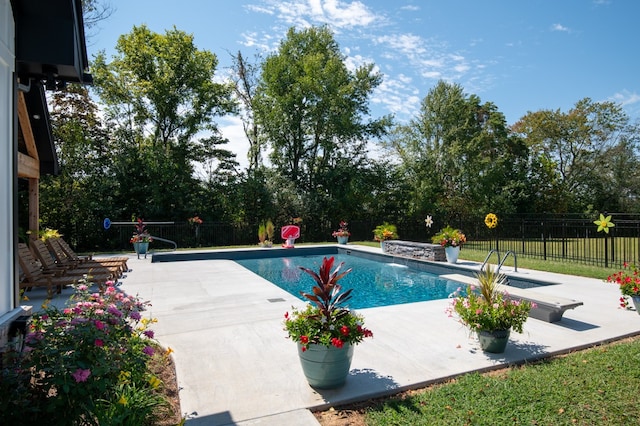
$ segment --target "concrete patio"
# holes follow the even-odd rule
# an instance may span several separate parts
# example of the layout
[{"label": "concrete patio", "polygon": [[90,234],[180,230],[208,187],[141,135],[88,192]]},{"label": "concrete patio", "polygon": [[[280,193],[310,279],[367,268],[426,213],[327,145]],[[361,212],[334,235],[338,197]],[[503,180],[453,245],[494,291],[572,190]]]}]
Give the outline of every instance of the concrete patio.
[{"label": "concrete patio", "polygon": [[[316,391],[307,385],[298,361],[295,343],[285,338],[282,322],[284,314],[293,305],[302,306],[303,302],[229,260],[204,260],[158,263],[132,256],[129,265],[131,270],[121,282],[122,289],[152,303],[149,315],[159,320],[153,327],[158,341],[174,350],[183,413],[188,415],[188,425],[318,425],[311,411],[423,386],[471,371],[489,370],[513,363],[521,363],[633,335],[640,334],[640,316],[635,312],[618,309],[618,286],[594,279],[518,269],[518,275],[557,282],[562,284],[537,288],[536,292],[581,300],[585,305],[567,311],[560,322],[551,323],[529,318],[523,334],[513,333],[505,354],[488,354],[481,351],[474,336],[470,336],[467,329],[444,313],[448,300],[431,301],[360,310],[374,335],[356,348],[351,371],[345,387],[336,390]],[[460,261],[463,268],[478,270],[478,263]],[[377,248],[349,246],[354,249],[380,253]],[[37,306],[37,290],[33,290],[31,305]],[[57,304],[67,298],[70,289],[57,298]]]}]

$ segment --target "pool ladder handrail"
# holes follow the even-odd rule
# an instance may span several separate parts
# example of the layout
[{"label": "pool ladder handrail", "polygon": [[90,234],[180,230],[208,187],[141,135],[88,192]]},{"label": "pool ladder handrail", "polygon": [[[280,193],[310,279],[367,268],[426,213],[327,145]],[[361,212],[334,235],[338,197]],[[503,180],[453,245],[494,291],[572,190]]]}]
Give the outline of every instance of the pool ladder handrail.
[{"label": "pool ladder handrail", "polygon": [[495,272],[498,273],[506,260],[510,253],[514,259],[514,272],[517,272],[517,257],[515,252],[511,250],[507,250],[504,256],[501,259],[499,250],[493,248],[488,254],[485,259],[480,269],[482,271],[483,271],[493,253],[496,253],[498,260],[498,264],[497,268]]}]

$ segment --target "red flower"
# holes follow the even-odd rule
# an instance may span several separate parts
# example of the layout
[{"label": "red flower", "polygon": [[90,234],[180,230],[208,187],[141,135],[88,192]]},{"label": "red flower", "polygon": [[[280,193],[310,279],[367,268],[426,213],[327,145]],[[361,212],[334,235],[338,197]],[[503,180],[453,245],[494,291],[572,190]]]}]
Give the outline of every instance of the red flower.
[{"label": "red flower", "polygon": [[337,348],[340,349],[343,347],[344,343],[343,341],[339,339],[334,337],[331,340],[332,345]]},{"label": "red flower", "polygon": [[299,337],[301,338],[300,339],[301,343],[306,345],[309,341],[309,340],[308,336],[304,335],[303,335]]},{"label": "red flower", "polygon": [[346,326],[342,326],[340,330],[341,334],[345,336],[348,336],[350,331],[348,327],[345,325]]}]

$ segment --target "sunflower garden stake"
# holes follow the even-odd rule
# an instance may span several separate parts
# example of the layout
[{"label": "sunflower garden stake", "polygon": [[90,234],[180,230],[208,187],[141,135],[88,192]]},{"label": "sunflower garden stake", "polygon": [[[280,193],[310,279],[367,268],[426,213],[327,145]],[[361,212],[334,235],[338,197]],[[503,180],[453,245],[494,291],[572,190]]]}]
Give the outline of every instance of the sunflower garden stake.
[{"label": "sunflower garden stake", "polygon": [[[487,227],[491,230],[497,228],[498,223],[498,219],[496,215],[493,213],[488,213],[485,217],[484,222]],[[495,249],[498,253],[498,257],[500,256],[499,253],[499,241],[498,236],[496,231],[496,245]]]}]

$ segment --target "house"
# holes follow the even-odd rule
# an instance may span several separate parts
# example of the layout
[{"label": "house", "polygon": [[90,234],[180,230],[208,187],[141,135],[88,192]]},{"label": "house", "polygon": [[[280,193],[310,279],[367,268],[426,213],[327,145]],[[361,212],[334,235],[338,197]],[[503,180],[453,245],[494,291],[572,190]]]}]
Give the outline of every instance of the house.
[{"label": "house", "polygon": [[20,181],[29,186],[29,229],[38,230],[38,182],[41,174],[58,172],[57,156],[52,138],[45,92],[49,90],[58,90],[68,82],[91,83],[91,76],[87,73],[88,65],[81,0],[0,0],[0,348],[5,347],[11,324],[26,311],[20,306],[19,287],[19,271],[17,257],[18,231],[18,186]]}]

